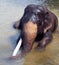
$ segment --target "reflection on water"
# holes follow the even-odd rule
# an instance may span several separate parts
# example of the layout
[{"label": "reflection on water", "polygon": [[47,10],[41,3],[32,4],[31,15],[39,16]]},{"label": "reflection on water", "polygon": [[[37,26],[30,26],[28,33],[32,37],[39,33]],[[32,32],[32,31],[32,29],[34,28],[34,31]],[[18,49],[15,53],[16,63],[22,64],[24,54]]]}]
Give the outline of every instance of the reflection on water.
[{"label": "reflection on water", "polygon": [[[32,51],[24,58],[26,59],[22,59],[20,60],[21,59],[14,61],[7,61],[9,60],[5,59],[12,55],[12,54],[14,47],[15,43],[16,45],[16,41],[19,35],[19,31],[14,29],[13,30],[13,26],[12,28],[14,22],[20,19],[23,14],[24,10],[24,7],[28,5],[29,4],[35,3],[36,4],[40,4],[40,5],[44,3],[45,0],[39,0],[41,1],[37,0],[38,1],[34,0],[28,0],[30,1],[26,0],[0,0],[0,64],[3,65],[11,65],[9,64],[14,65],[22,65],[25,61],[25,64],[23,65],[59,65],[59,54],[58,56],[59,52],[59,43],[58,45],[59,41],[59,29],[58,31],[59,27],[58,28],[54,34],[53,35],[53,40],[50,45],[47,46],[46,51],[42,52],[38,52],[34,50],[36,49],[32,49]],[[58,18],[59,16],[58,14],[59,10],[53,9],[50,10],[53,11],[57,16]]]}]

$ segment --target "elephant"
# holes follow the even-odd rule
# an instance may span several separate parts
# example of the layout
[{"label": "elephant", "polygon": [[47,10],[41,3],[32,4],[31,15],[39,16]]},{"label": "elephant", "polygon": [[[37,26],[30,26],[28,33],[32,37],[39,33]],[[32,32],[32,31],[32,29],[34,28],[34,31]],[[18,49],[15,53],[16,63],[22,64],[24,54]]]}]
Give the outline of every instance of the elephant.
[{"label": "elephant", "polygon": [[24,13],[22,17],[19,21],[15,22],[16,23],[12,26],[16,29],[21,30],[21,34],[18,39],[17,42],[17,44],[20,39],[21,38],[22,38],[22,42],[23,40],[21,47],[21,54],[25,55],[30,52],[32,48],[35,41],[38,42],[37,47],[36,45],[36,49],[45,49],[47,45],[51,42],[53,38],[52,34],[57,28],[58,24],[58,20],[55,14],[53,13],[45,6],[39,5],[31,4],[29,5],[25,8]]}]

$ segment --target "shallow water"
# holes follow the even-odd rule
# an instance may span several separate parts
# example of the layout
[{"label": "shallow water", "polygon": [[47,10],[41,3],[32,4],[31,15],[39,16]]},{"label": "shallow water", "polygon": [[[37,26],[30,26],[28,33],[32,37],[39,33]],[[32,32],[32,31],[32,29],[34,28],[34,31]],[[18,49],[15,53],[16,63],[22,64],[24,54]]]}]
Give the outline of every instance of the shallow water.
[{"label": "shallow water", "polygon": [[[8,60],[8,56],[9,58],[12,54],[14,47],[16,43],[16,41],[19,35],[19,31],[14,29],[13,30],[13,25],[15,21],[19,20],[22,16],[24,11],[24,8],[29,4],[35,3],[36,4],[40,4],[41,5],[45,0],[40,1],[42,0],[39,1],[39,2],[35,0],[28,0],[30,1],[26,0],[0,0],[0,64],[3,65],[11,65],[9,64],[14,65],[24,65],[22,64],[27,65],[59,65],[59,26],[58,28],[54,34],[53,35],[53,40],[50,45],[49,44],[44,52],[38,52],[34,50],[36,49],[32,49],[32,50],[25,58],[13,61]],[[58,14],[59,10],[57,9],[58,10],[54,9],[51,9],[51,11],[53,11],[57,16],[59,19],[59,12]]]}]

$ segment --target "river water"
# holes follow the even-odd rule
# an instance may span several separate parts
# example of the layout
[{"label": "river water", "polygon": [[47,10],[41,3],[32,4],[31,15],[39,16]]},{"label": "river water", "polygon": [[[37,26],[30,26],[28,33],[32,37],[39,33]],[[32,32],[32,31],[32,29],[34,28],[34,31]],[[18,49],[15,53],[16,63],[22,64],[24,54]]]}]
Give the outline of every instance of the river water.
[{"label": "river water", "polygon": [[[53,39],[50,45],[49,44],[44,52],[38,52],[34,50],[36,49],[32,49],[32,51],[24,58],[17,60],[11,61],[7,59],[7,58],[11,56],[15,45],[16,43],[16,41],[19,35],[19,31],[14,29],[13,30],[13,25],[15,21],[19,20],[22,16],[24,11],[24,8],[29,4],[37,4],[44,5],[42,4],[46,1],[44,0],[37,1],[35,0],[28,0],[30,1],[26,0],[0,0],[0,65],[59,65],[59,26],[57,29],[54,33],[53,35]],[[55,13],[59,20],[59,13],[57,12],[59,12],[58,8],[56,9],[50,9],[50,6],[49,8],[50,10]]]}]

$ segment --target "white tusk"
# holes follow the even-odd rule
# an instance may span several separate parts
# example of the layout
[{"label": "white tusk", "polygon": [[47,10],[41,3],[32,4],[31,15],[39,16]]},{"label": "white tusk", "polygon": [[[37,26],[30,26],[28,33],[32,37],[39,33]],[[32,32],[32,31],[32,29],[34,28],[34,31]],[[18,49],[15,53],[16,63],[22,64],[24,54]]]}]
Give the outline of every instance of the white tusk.
[{"label": "white tusk", "polygon": [[16,56],[17,52],[18,52],[22,42],[22,41],[21,37],[15,49],[14,48],[14,52],[13,52],[12,56]]}]

